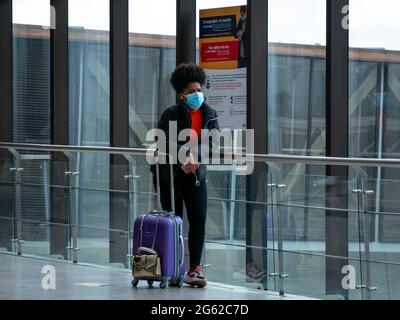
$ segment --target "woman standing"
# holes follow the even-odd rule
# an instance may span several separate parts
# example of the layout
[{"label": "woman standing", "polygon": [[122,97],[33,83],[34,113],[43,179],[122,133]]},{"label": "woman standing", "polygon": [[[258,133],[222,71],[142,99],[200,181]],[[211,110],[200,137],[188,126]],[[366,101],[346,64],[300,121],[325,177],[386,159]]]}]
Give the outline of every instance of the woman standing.
[{"label": "woman standing", "polygon": [[[204,100],[202,88],[206,81],[206,76],[204,70],[195,64],[180,64],[172,74],[170,81],[178,96],[179,100],[177,104],[166,109],[162,114],[157,127],[163,131],[167,139],[167,145],[176,144],[178,153],[182,147],[186,150],[186,161],[174,165],[175,210],[177,215],[183,217],[183,201],[185,205],[189,224],[189,237],[188,241],[190,258],[190,267],[185,276],[184,282],[192,286],[205,287],[207,282],[201,260],[204,242],[207,206],[206,167],[200,160],[201,149],[200,140],[202,129],[219,129],[217,114]],[[161,164],[159,168],[160,178],[161,204],[164,210],[171,210],[170,185],[170,172],[169,164]],[[178,134],[185,129],[191,129],[190,134],[185,142],[169,140],[169,127],[171,121],[176,121]],[[156,186],[155,169],[153,164],[152,168],[154,185]]]}]

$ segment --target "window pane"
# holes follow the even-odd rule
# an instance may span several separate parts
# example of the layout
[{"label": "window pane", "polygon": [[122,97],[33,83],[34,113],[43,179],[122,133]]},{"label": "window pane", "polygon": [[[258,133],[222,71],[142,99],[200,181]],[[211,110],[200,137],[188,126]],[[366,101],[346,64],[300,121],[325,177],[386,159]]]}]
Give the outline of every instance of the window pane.
[{"label": "window pane", "polygon": [[[13,0],[13,125],[13,142],[22,143],[32,143],[47,144],[51,143],[50,81],[50,0],[29,1],[25,0]],[[48,161],[39,160],[35,161],[23,160],[21,166],[25,169],[22,177],[21,198],[21,212],[22,218],[37,221],[43,221],[48,220],[50,215],[48,202],[49,196],[49,189],[47,183],[49,179],[49,170]],[[39,252],[49,254],[49,248],[46,243],[48,239],[48,227],[30,222],[22,223],[23,239],[27,241],[25,246],[24,253],[30,253]],[[35,183],[36,187],[26,186]],[[45,251],[38,250],[41,246]],[[31,154],[36,152],[23,152]]]},{"label": "window pane", "polygon": [[13,0],[12,7],[13,5],[13,24],[23,24],[25,25],[49,27],[50,25],[50,0]]},{"label": "window pane", "polygon": [[[269,152],[298,155],[324,155],[326,148],[326,125],[325,121],[326,99],[326,0],[268,0],[268,9],[268,144]],[[298,241],[298,250],[310,250],[310,240],[324,252],[325,236],[325,220],[323,211],[313,210],[309,207],[325,207],[324,184],[318,187],[317,181],[325,181],[325,168],[321,166],[313,166],[282,164],[282,182],[286,185],[284,202],[279,208],[279,213],[287,225],[284,238],[284,249],[290,251],[290,240]],[[290,276],[292,280],[284,284],[288,292],[309,295],[325,295],[325,283],[320,280],[324,276],[315,276],[305,268],[298,268],[299,265],[303,265],[308,258],[292,249],[285,257],[285,269],[293,270]],[[306,266],[321,275],[325,269],[323,261],[309,261]],[[307,287],[298,284],[308,282]]]},{"label": "window pane", "polygon": [[[129,0],[129,94],[130,147],[142,147],[148,130],[154,128],[162,111],[175,103],[175,95],[169,82],[170,73],[174,70],[176,62],[176,0]],[[148,18],[148,12],[152,13],[152,21],[156,20],[163,21],[167,19],[169,23],[158,23],[150,22]]]},{"label": "window pane", "polygon": [[269,152],[300,154],[320,154],[325,152],[325,64],[326,50],[325,46],[326,40],[326,8],[325,1],[319,0],[304,0],[300,1],[286,0],[269,0],[269,20],[268,32],[269,46],[269,72],[268,76],[269,86],[268,98],[269,112]]},{"label": "window pane", "polygon": [[[109,34],[109,0],[69,0],[69,142],[73,145],[109,146],[109,110],[110,72],[109,61],[110,57]],[[109,197],[108,193],[91,190],[95,188],[109,189],[109,156],[105,154],[88,154],[80,153],[76,158],[79,172],[78,187],[80,188],[78,197],[79,209],[79,225],[105,228],[109,227]],[[109,242],[108,238],[98,238],[99,233],[90,229],[80,228],[80,246],[93,243],[97,240],[100,246],[107,248]],[[88,248],[84,248],[84,253],[78,260],[85,262],[86,256],[90,256]],[[108,256],[100,255],[97,260],[100,263],[108,263]],[[92,242],[85,242],[89,238],[93,238]]]},{"label": "window pane", "polygon": [[41,0],[35,1],[35,6],[32,6],[32,1],[20,0],[13,0],[13,138],[14,142],[29,143],[50,143],[50,38],[50,33],[49,29],[50,21],[50,0]]},{"label": "window pane", "polygon": [[[383,158],[399,158],[400,148],[399,140],[400,126],[400,43],[399,35],[400,31],[400,22],[398,18],[400,3],[396,0],[383,0],[378,2],[371,0],[350,0],[350,24],[349,35],[350,39],[349,94],[349,140],[350,156],[358,157]],[[370,260],[394,261],[398,254],[389,249],[387,242],[392,243],[400,242],[398,217],[400,204],[398,195],[400,175],[400,170],[392,168],[373,168],[367,169],[370,179],[367,185],[368,189],[374,190],[374,195],[369,197],[368,210],[379,213],[371,216],[370,222],[366,227],[371,232],[370,237],[371,241],[384,243],[377,243],[377,250],[372,250]],[[397,298],[400,296],[380,289],[372,294],[375,299]],[[387,288],[387,279],[380,277],[375,277],[372,285],[381,288]],[[377,266],[376,274],[383,274],[387,268],[384,263]],[[393,278],[394,282],[398,280]]]},{"label": "window pane", "polygon": [[[129,0],[129,146],[134,147],[142,147],[146,145],[146,135],[148,131],[156,127],[159,117],[164,110],[175,103],[176,96],[169,82],[170,76],[176,65],[176,0]],[[137,186],[142,196],[138,197],[137,206],[137,212],[145,212],[154,208],[154,199],[151,195],[154,190],[148,164],[144,157],[136,157],[136,174],[141,177]]]}]

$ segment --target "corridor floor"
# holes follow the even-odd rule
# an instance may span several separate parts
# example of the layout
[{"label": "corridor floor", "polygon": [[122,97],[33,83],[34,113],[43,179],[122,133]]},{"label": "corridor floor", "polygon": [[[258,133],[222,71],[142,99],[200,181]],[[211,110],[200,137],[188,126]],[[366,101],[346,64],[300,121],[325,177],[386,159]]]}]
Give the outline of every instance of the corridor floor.
[{"label": "corridor floor", "polygon": [[[308,299],[303,297],[288,295],[280,298],[276,293],[231,286],[217,283],[209,283],[205,289],[192,288],[184,285],[181,289],[172,287],[161,290],[156,282],[153,288],[148,288],[146,281],[140,282],[136,289],[131,286],[131,273],[127,270],[112,269],[93,266],[76,265],[56,260],[49,260],[27,257],[21,257],[10,254],[0,254],[0,300],[14,300],[18,299],[31,300],[139,300],[279,300]],[[53,282],[56,289],[44,289],[43,286],[51,287]],[[55,277],[51,279],[52,271],[55,271]]]}]

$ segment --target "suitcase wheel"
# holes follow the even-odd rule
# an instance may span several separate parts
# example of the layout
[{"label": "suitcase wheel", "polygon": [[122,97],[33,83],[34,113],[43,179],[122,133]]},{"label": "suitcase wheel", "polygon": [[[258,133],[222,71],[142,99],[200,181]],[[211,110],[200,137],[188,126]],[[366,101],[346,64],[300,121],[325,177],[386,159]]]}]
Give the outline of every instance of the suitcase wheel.
[{"label": "suitcase wheel", "polygon": [[154,281],[152,280],[148,280],[147,282],[149,286],[153,286]]},{"label": "suitcase wheel", "polygon": [[167,288],[168,282],[167,280],[163,280],[159,283],[161,284],[159,285],[161,289],[163,289]]},{"label": "suitcase wheel", "polygon": [[133,287],[136,287],[138,285],[139,281],[138,279],[133,279],[132,282],[131,281]]}]

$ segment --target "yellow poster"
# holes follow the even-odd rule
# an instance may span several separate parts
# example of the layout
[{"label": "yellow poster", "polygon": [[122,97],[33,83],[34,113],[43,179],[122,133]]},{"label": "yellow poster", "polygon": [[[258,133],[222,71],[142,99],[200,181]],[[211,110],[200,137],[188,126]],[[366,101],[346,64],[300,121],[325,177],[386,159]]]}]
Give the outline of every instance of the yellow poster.
[{"label": "yellow poster", "polygon": [[200,65],[206,69],[235,69],[239,67],[238,62],[241,50],[240,46],[244,39],[243,38],[245,23],[243,23],[243,12],[241,12],[241,6],[230,7],[211,9],[200,10],[200,39],[199,56]]},{"label": "yellow poster", "polygon": [[200,41],[199,56],[200,66],[204,68],[207,76],[206,84],[203,89],[206,100],[218,113],[220,127],[226,129],[246,129],[246,93],[247,89],[246,84],[247,77],[245,39],[246,16],[247,10],[246,6],[231,7],[200,10]]}]

